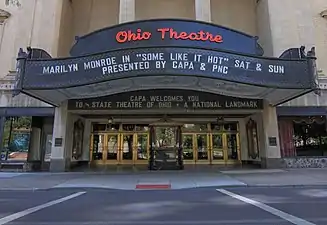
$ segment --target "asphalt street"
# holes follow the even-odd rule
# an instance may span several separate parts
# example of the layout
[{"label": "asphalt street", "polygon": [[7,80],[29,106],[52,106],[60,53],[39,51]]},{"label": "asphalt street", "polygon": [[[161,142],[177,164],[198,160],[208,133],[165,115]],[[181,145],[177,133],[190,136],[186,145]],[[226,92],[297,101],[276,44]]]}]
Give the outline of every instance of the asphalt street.
[{"label": "asphalt street", "polygon": [[0,225],[73,225],[122,224],[127,225],[138,224],[143,225],[167,224],[176,225],[183,224],[200,225],[213,224],[254,225],[258,224],[281,225],[297,224],[302,225],[327,225],[327,187],[276,188],[255,188],[243,187],[241,188],[227,188],[223,189],[207,188],[194,188],[196,189],[150,191],[140,190],[131,191],[96,189],[56,189],[32,191],[0,191]]}]

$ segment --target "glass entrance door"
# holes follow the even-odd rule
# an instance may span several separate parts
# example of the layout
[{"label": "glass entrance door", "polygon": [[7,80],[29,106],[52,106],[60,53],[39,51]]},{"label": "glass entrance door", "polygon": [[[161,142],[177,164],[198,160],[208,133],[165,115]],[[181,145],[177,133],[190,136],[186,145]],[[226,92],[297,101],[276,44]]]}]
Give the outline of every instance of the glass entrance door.
[{"label": "glass entrance door", "polygon": [[97,134],[92,134],[91,137],[91,146],[90,157],[91,161],[96,163],[97,164],[117,164],[119,160],[118,154],[120,147],[120,135],[115,133],[113,134],[99,133]]},{"label": "glass entrance door", "polygon": [[105,137],[106,143],[105,147],[105,152],[104,159],[105,163],[116,164],[117,164],[118,160],[118,154],[120,147],[120,135],[118,134],[106,134]]},{"label": "glass entrance door", "polygon": [[239,147],[239,143],[238,134],[230,133],[231,134],[226,134],[227,150],[227,161],[239,161],[240,159]]},{"label": "glass entrance door", "polygon": [[119,151],[118,158],[119,163],[124,164],[133,164],[133,157],[135,146],[135,134],[131,133],[126,133],[128,134],[120,134],[121,140]]},{"label": "glass entrance door", "polygon": [[211,139],[212,146],[211,147],[211,162],[214,164],[225,164],[226,158],[226,135],[222,133],[214,133],[209,136],[211,136],[210,140]]},{"label": "glass entrance door", "polygon": [[195,163],[195,158],[196,160],[195,153],[195,146],[194,142],[195,138],[194,139],[194,134],[182,134],[183,157],[184,163]]},{"label": "glass entrance door", "polygon": [[240,162],[239,153],[239,147],[238,134],[230,133],[215,133],[211,134],[211,141],[212,145],[211,150],[211,160],[212,164],[231,164],[238,163]]},{"label": "glass entrance door", "polygon": [[196,158],[195,159],[197,164],[210,164],[209,145],[209,135],[207,134],[195,134],[196,140],[195,138],[195,142]]},{"label": "glass entrance door", "polygon": [[104,139],[105,135],[101,134],[94,134],[92,135],[91,136],[91,140],[90,157],[91,161],[98,163],[103,163],[104,153],[103,155],[104,149],[104,143],[105,143]]},{"label": "glass entrance door", "polygon": [[91,161],[97,164],[147,164],[149,155],[149,133],[104,133],[102,134],[92,134],[91,138],[90,157]]},{"label": "glass entrance door", "polygon": [[149,134],[147,133],[139,133],[137,134],[136,135],[136,143],[134,151],[134,163],[137,164],[146,164],[148,163],[149,153]]}]

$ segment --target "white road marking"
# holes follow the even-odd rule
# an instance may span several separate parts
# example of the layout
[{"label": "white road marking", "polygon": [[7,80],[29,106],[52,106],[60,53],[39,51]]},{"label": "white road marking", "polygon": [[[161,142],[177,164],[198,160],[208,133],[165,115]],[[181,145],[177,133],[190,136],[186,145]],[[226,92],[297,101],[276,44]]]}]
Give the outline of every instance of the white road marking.
[{"label": "white road marking", "polygon": [[51,201],[41,205],[24,210],[7,216],[2,218],[0,218],[0,225],[3,225],[8,223],[25,216],[35,212],[51,206],[61,203],[66,201],[77,197],[86,193],[87,192],[78,192],[76,193],[71,195],[55,200]]},{"label": "white road marking", "polygon": [[239,200],[246,203],[250,204],[259,208],[263,210],[281,218],[293,224],[298,225],[317,225],[315,224],[300,218],[294,216],[274,208],[260,202],[256,201],[228,191],[223,189],[216,189],[217,191],[221,193],[229,196]]}]

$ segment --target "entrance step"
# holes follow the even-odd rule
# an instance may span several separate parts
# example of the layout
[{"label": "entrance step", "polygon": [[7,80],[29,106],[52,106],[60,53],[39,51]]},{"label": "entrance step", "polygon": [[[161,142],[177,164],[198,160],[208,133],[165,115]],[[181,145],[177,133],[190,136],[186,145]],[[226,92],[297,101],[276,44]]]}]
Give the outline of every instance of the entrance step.
[{"label": "entrance step", "polygon": [[136,189],[151,190],[162,190],[171,189],[171,184],[137,184],[135,188]]},{"label": "entrance step", "polygon": [[143,179],[138,181],[135,187],[135,189],[156,190],[162,190],[171,189],[171,183],[170,181],[165,179],[166,180],[150,179]]}]

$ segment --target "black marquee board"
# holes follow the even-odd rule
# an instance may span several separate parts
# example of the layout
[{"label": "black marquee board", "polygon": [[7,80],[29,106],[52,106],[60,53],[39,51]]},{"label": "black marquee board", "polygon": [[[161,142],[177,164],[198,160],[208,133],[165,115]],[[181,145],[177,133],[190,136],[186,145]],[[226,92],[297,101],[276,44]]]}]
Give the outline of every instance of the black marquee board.
[{"label": "black marquee board", "polygon": [[174,109],[195,110],[208,110],[231,109],[252,109],[254,110],[263,108],[263,101],[258,99],[248,99],[238,98],[197,91],[183,90],[162,90],[148,90],[128,92],[103,97],[87,99],[77,99],[69,100],[68,105],[68,110],[153,110],[157,109],[170,110]]}]

